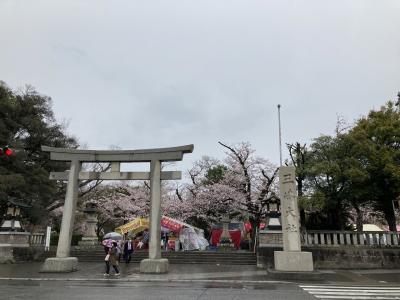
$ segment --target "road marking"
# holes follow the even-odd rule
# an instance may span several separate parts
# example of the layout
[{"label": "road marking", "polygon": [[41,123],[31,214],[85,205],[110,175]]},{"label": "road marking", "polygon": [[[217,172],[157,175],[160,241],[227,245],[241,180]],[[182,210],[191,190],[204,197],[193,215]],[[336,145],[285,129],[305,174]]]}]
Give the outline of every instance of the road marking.
[{"label": "road marking", "polygon": [[310,294],[319,299],[400,299],[400,287],[390,286],[348,286],[314,285],[299,285],[299,287]]},{"label": "road marking", "polygon": [[400,288],[400,286],[396,287],[397,286],[344,286],[324,285],[300,285],[301,288],[313,288],[317,289],[322,288],[329,288],[338,289],[336,288],[345,289],[368,289],[389,290],[399,290]]}]

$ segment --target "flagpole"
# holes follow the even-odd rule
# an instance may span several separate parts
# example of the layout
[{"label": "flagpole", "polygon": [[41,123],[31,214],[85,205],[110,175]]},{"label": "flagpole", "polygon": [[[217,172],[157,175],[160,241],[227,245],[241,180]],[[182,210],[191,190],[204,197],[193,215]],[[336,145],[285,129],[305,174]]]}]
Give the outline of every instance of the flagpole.
[{"label": "flagpole", "polygon": [[282,143],[281,126],[281,122],[280,111],[281,105],[279,104],[277,105],[278,111],[278,115],[279,131],[279,146],[280,162],[280,166],[282,166]]}]

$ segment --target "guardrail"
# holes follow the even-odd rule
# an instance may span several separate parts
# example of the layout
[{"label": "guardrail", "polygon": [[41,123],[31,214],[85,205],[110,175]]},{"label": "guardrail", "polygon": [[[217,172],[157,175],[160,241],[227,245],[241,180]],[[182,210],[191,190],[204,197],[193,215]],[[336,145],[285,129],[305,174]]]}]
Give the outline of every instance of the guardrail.
[{"label": "guardrail", "polygon": [[324,246],[328,247],[343,246],[372,246],[399,247],[400,245],[400,233],[396,232],[390,232],[378,231],[374,232],[336,231],[308,231],[301,234],[302,242],[303,246]]},{"label": "guardrail", "polygon": [[44,246],[45,244],[45,234],[43,233],[32,233],[29,238],[29,242],[30,246]]}]

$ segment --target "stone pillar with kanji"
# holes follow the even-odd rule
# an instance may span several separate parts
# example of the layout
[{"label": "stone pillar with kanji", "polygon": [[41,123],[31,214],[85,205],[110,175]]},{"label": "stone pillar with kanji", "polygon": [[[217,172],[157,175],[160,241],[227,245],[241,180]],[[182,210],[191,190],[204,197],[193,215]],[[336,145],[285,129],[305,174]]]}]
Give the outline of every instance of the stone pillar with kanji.
[{"label": "stone pillar with kanji", "polygon": [[309,272],[313,271],[313,261],[311,252],[301,252],[300,225],[300,218],[298,206],[295,172],[295,167],[291,166],[281,166],[279,170],[279,181],[281,205],[282,235],[283,237],[283,251],[275,251],[274,254],[275,270],[280,271]]}]

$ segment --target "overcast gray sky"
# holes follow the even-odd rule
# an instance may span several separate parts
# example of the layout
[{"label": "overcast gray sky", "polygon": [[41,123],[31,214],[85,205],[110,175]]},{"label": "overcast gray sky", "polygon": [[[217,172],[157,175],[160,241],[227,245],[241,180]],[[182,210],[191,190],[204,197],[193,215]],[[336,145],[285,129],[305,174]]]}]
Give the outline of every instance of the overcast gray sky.
[{"label": "overcast gray sky", "polygon": [[68,131],[92,149],[106,149],[113,144],[125,149],[175,146],[193,143],[196,149],[180,167],[186,169],[192,161],[206,155],[222,158],[223,150],[216,142],[234,143],[244,141],[250,141],[258,154],[278,164],[279,158],[278,144],[277,103],[282,105],[283,142],[308,142],[321,134],[333,134],[338,114],[351,121],[391,99],[395,100],[400,84],[400,1],[372,0],[297,1],[281,0],[210,0],[192,1],[186,0],[108,1],[0,0],[0,78],[14,89],[30,83],[40,92],[52,97],[56,119],[69,121]]}]

